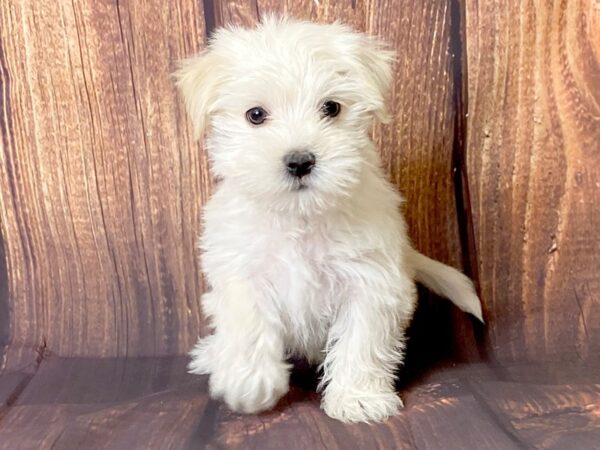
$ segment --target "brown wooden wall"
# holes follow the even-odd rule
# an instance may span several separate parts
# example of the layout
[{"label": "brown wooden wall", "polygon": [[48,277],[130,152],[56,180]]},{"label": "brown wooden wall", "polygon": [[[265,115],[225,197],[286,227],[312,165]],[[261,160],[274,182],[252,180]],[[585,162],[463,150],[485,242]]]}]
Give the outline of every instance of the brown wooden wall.
[{"label": "brown wooden wall", "polygon": [[[0,344],[4,344],[2,368],[31,357],[40,346],[63,356],[119,356],[180,354],[187,351],[204,328],[197,300],[202,290],[195,249],[200,207],[210,193],[211,180],[201,146],[192,141],[190,127],[170,77],[177,60],[200,51],[210,30],[225,23],[252,24],[267,11],[286,12],[293,16],[327,22],[338,19],[387,40],[399,53],[392,96],[394,122],[374,130],[388,174],[407,197],[406,213],[415,245],[429,255],[479,276],[488,325],[476,344],[469,319],[436,300],[424,300],[413,331],[417,345],[438,345],[467,359],[485,353],[491,357],[543,359],[564,354],[585,360],[599,355],[600,218],[600,6],[596,0],[534,2],[481,0],[258,1],[182,0],[178,2],[86,0],[67,2],[14,0],[0,3]],[[435,328],[439,337],[424,339]]]},{"label": "brown wooden wall", "polygon": [[162,0],[122,2],[79,0],[72,2],[36,1],[2,1],[0,8],[0,62],[2,81],[2,151],[0,155],[0,191],[2,234],[5,244],[8,290],[10,336],[14,348],[43,346],[60,355],[145,355],[183,352],[191,346],[202,325],[197,299],[201,291],[194,249],[201,203],[208,193],[210,184],[203,152],[190,138],[188,123],[170,77],[176,60],[200,50],[204,41],[203,5],[194,0],[180,1],[175,9]]},{"label": "brown wooden wall", "polygon": [[490,346],[499,357],[534,359],[565,357],[575,360],[597,360],[600,356],[600,3],[596,0],[574,0],[531,2],[519,0],[501,1],[471,1],[466,1],[466,37],[468,72],[468,144],[466,148],[481,289],[488,314]]}]

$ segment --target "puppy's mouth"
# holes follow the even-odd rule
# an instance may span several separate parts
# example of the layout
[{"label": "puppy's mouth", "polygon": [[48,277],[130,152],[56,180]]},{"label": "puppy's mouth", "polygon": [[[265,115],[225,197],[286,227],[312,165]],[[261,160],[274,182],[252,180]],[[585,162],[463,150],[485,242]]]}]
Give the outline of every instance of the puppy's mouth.
[{"label": "puppy's mouth", "polygon": [[292,191],[303,191],[308,189],[309,185],[308,180],[302,179],[297,179],[299,180],[294,180],[292,187]]}]

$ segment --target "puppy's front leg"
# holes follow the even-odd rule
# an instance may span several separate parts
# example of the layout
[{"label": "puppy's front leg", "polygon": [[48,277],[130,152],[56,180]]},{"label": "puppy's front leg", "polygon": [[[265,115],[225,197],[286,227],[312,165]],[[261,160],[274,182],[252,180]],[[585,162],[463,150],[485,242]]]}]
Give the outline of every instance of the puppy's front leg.
[{"label": "puppy's front leg", "polygon": [[289,390],[289,366],[285,361],[283,338],[276,319],[265,314],[264,306],[269,300],[262,297],[260,290],[250,282],[242,281],[232,281],[223,286],[218,287],[203,297],[203,307],[215,330],[214,334],[201,340],[192,353],[191,371],[197,373],[210,373],[210,390],[213,397],[224,399],[231,409],[239,412],[254,413],[269,409]]},{"label": "puppy's front leg", "polygon": [[403,359],[404,332],[413,313],[415,298],[415,285],[410,279],[402,277],[391,286],[366,283],[352,288],[349,298],[345,299],[331,328],[328,341],[327,352],[323,366],[323,375],[322,386],[325,386],[322,403],[322,407],[329,416],[347,422],[380,421],[396,413],[403,405],[395,390],[395,371]]}]

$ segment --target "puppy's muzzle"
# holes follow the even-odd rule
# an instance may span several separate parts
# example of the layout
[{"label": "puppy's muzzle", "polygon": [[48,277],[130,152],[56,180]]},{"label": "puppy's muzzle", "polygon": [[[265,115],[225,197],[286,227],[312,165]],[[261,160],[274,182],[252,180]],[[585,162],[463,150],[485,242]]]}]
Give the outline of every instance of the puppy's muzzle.
[{"label": "puppy's muzzle", "polygon": [[297,178],[301,178],[309,174],[315,165],[316,161],[315,155],[313,153],[306,151],[292,151],[284,156],[283,161],[289,174]]}]

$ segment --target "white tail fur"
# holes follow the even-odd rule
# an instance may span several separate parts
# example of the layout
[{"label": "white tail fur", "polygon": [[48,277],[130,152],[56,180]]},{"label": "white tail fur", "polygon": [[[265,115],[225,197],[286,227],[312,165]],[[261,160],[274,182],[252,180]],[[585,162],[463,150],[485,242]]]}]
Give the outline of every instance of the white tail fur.
[{"label": "white tail fur", "polygon": [[480,301],[475,291],[472,281],[458,270],[427,257],[412,248],[408,255],[408,260],[415,270],[415,279],[436,293],[449,299],[460,309],[475,316],[483,323],[482,310]]}]

